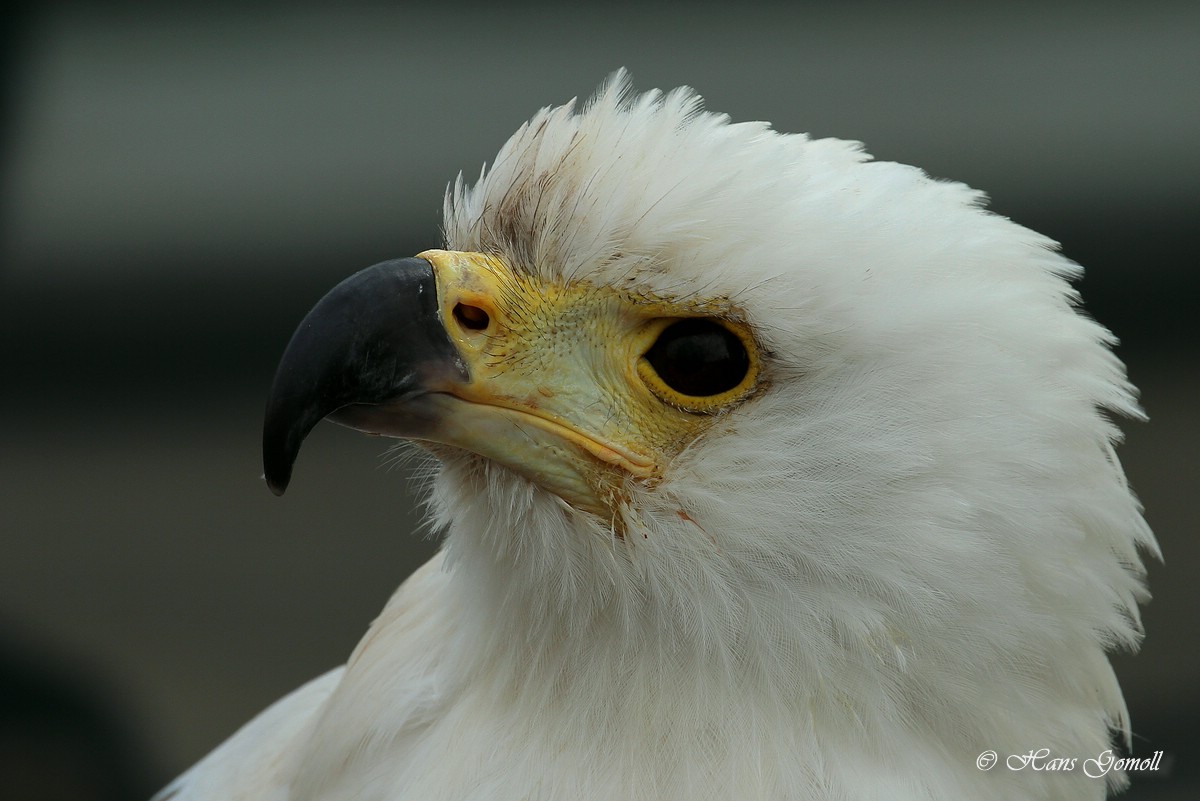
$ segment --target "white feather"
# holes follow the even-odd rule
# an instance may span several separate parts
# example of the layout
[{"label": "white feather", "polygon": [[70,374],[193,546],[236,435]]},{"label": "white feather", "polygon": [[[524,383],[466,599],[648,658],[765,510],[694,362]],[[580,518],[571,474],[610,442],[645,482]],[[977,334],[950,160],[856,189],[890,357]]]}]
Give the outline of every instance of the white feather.
[{"label": "white feather", "polygon": [[[1060,756],[1086,758],[1109,748],[1111,728],[1128,737],[1128,716],[1105,650],[1138,645],[1138,603],[1146,598],[1140,552],[1158,552],[1111,447],[1120,436],[1107,414],[1142,417],[1107,331],[1080,312],[1068,280],[1080,272],[1046,238],[982,209],[982,194],[899,164],[872,162],[858,144],[788,135],[701,111],[699,98],[687,89],[631,97],[620,73],[587,106],[545,109],[516,133],[473,188],[458,180],[445,201],[446,247],[499,253],[549,280],[588,280],[676,297],[732,300],[767,348],[768,391],[727,415],[681,454],[654,490],[630,484],[623,540],[510,471],[475,457],[447,458],[432,485],[431,508],[446,536],[444,554],[403,585],[343,673],[301,692],[284,721],[274,708],[178,781],[176,798],[395,801],[402,799],[1092,799],[1105,797],[1105,782],[1080,774],[976,769],[980,751],[1016,754],[1043,747]],[[233,781],[259,774],[238,796]]]}]

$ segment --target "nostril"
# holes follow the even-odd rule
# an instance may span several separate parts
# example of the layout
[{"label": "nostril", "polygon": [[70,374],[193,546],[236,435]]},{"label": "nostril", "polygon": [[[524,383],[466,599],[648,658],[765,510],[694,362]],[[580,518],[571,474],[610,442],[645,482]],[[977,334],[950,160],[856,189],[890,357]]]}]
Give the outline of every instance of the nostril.
[{"label": "nostril", "polygon": [[487,328],[490,322],[490,318],[487,312],[481,308],[463,303],[457,303],[453,310],[453,315],[460,325],[467,329],[474,330],[483,330]]}]

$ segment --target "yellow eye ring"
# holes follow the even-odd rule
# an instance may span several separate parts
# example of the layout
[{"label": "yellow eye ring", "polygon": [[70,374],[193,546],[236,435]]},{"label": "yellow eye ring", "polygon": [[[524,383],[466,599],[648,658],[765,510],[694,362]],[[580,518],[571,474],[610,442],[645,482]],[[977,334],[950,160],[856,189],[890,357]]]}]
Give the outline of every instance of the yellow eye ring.
[{"label": "yellow eye ring", "polygon": [[656,319],[646,330],[642,339],[646,344],[637,361],[637,373],[650,390],[664,402],[690,412],[711,413],[746,396],[756,385],[759,369],[758,349],[747,327],[731,320],[708,317],[683,317]]}]

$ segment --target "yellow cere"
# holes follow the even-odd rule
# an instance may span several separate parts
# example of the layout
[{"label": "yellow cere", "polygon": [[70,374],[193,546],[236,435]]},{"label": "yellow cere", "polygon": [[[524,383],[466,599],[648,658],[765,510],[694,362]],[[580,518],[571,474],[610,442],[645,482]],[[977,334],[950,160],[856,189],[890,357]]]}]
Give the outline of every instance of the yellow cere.
[{"label": "yellow cere", "polygon": [[[434,264],[442,321],[470,370],[470,382],[451,389],[451,394],[473,406],[476,418],[480,407],[489,407],[487,425],[455,432],[453,444],[500,461],[554,491],[576,508],[607,514],[620,499],[620,487],[629,479],[654,483],[674,456],[713,423],[714,413],[747,399],[758,388],[760,369],[759,348],[747,326],[735,320],[735,311],[717,301],[690,305],[583,282],[553,283],[513,268],[495,255],[430,249],[418,255]],[[665,328],[682,318],[701,316],[717,321],[740,340],[749,357],[749,370],[735,387],[707,398],[688,397],[668,387],[643,357]],[[494,425],[494,418],[505,418],[509,427]]]}]

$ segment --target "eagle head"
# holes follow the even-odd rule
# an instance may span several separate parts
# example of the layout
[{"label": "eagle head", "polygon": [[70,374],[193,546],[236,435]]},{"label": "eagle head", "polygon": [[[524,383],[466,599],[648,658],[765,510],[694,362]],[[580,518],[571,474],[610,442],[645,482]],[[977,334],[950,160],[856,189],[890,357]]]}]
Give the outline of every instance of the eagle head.
[{"label": "eagle head", "polygon": [[[281,492],[304,434],[321,418],[419,443],[435,465],[428,507],[445,540],[448,624],[464,642],[462,675],[485,670],[497,694],[539,699],[543,726],[568,743],[579,726],[619,751],[623,730],[670,720],[663,742],[702,741],[719,754],[728,742],[802,764],[776,781],[818,783],[849,796],[862,776],[825,774],[835,752],[897,777],[903,765],[943,765],[936,787],[965,798],[982,778],[973,760],[982,749],[1092,756],[1109,747],[1110,729],[1129,732],[1124,705],[1105,650],[1137,645],[1144,588],[1141,554],[1156,547],[1114,453],[1114,416],[1142,417],[1108,331],[1081,312],[1071,281],[1080,272],[1048,239],[984,209],[982,194],[899,164],[872,161],[858,143],[796,135],[706,112],[690,89],[632,95],[620,73],[591,102],[543,109],[515,133],[472,186],[459,177],[445,197],[443,247],[362,271],[322,300],[298,330],[281,364],[269,406],[264,444],[269,482]],[[1000,775],[988,780],[1030,798],[1104,784],[1080,775]]]}]

